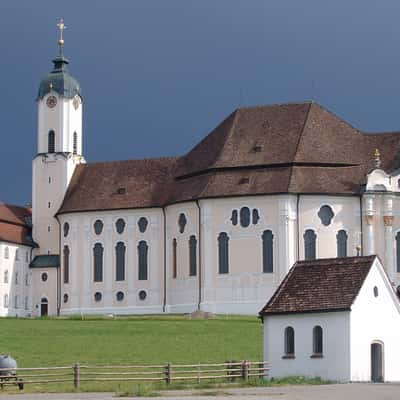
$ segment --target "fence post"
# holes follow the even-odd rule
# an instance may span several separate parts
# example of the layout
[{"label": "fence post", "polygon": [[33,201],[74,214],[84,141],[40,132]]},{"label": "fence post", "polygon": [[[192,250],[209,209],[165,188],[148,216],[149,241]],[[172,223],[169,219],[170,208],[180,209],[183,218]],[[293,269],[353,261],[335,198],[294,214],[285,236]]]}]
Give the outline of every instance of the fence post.
[{"label": "fence post", "polygon": [[171,383],[172,377],[172,365],[171,363],[167,363],[166,368],[166,383],[169,384]]},{"label": "fence post", "polygon": [[247,361],[248,360],[243,360],[242,363],[241,368],[242,372],[241,370],[242,379],[247,381],[249,377],[248,375],[249,371],[249,365]]},{"label": "fence post", "polygon": [[80,382],[80,367],[79,363],[77,363],[73,366],[74,380],[74,386],[75,388],[79,388]]},{"label": "fence post", "polygon": [[198,363],[197,372],[197,382],[199,385],[201,381],[200,376],[201,374],[200,363]]}]

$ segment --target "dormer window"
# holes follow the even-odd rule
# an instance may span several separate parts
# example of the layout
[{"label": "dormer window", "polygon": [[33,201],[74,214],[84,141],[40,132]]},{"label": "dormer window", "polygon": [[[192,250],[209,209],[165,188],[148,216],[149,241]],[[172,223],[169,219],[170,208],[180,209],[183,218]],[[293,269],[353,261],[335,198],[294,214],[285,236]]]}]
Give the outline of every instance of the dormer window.
[{"label": "dormer window", "polygon": [[122,195],[126,194],[126,188],[122,187],[118,188],[116,192],[118,195]]}]

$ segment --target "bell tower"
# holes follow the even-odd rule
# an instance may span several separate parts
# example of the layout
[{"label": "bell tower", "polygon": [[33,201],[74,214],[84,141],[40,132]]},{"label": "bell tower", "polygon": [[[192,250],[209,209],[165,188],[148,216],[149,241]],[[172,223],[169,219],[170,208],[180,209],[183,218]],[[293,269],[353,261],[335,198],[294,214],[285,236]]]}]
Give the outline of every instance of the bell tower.
[{"label": "bell tower", "polygon": [[68,62],[63,53],[64,44],[63,33],[66,27],[62,19],[58,23],[59,33],[59,53],[53,60],[54,68],[40,83],[37,100],[38,112],[37,153],[33,160],[32,216],[33,228],[33,239],[39,246],[35,255],[59,255],[59,226],[55,216],[62,202],[76,165],[85,162],[82,153],[82,98],[80,84],[68,71]]}]

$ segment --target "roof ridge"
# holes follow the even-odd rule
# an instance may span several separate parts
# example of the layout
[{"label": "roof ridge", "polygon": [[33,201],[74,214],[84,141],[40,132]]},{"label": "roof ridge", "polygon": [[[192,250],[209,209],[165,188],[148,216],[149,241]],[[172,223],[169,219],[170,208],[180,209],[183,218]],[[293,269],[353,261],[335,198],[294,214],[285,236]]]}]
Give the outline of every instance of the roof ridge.
[{"label": "roof ridge", "polygon": [[126,159],[122,160],[102,161],[98,161],[81,164],[79,165],[84,165],[89,166],[98,165],[103,164],[101,165],[117,163],[122,163],[146,161],[165,161],[169,160],[170,161],[175,161],[181,158],[181,156],[166,156],[164,157],[153,157],[155,158],[149,157],[138,159]]},{"label": "roof ridge", "polygon": [[286,106],[295,105],[299,105],[310,104],[308,105],[315,104],[320,104],[316,102],[311,100],[305,100],[303,101],[296,101],[280,103],[275,103],[259,105],[249,106],[245,106],[239,107],[234,110],[234,112],[236,111],[254,109],[269,107]]}]

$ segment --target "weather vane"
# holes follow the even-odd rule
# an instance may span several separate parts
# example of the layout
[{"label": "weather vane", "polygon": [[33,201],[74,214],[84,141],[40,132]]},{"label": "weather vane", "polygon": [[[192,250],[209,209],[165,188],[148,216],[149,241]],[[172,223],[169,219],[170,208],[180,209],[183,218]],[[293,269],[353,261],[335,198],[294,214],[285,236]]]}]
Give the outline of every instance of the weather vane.
[{"label": "weather vane", "polygon": [[57,26],[59,29],[60,33],[60,37],[58,43],[61,49],[64,44],[63,36],[63,32],[66,28],[62,17],[57,25]]}]

